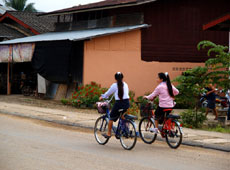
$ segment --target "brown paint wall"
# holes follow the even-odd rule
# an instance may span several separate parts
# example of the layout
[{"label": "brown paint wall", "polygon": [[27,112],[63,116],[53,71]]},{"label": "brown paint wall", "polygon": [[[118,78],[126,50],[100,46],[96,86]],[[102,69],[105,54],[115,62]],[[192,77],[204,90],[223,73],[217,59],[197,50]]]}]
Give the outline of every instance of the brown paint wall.
[{"label": "brown paint wall", "polygon": [[195,66],[202,65],[204,64],[200,63],[179,63],[147,62],[141,60],[141,30],[137,30],[129,32],[122,33],[93,39],[89,41],[85,41],[84,50],[84,60],[83,83],[85,84],[90,83],[92,80],[100,84],[104,87],[109,87],[115,80],[114,75],[118,70],[124,74],[124,81],[128,83],[130,90],[134,91],[137,97],[147,92],[152,92],[157,85],[156,81],[157,73],[160,72],[169,72],[171,80],[182,73],[186,68],[191,68]]}]

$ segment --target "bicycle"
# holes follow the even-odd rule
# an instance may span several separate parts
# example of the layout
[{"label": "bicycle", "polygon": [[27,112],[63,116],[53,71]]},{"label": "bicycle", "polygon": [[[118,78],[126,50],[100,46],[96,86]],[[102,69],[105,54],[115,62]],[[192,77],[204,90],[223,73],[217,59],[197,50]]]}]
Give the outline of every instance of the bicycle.
[{"label": "bicycle", "polygon": [[[125,114],[126,110],[120,109],[119,112],[120,116],[118,120],[118,124],[117,127],[113,125],[112,128],[112,130],[115,135],[116,139],[120,139],[120,142],[123,148],[127,150],[129,150],[133,149],[136,143],[137,137],[136,126],[135,128],[134,120],[138,118],[137,117],[132,115]],[[109,102],[107,100],[104,104],[103,109],[98,109],[98,112],[104,114],[98,118],[95,123],[94,130],[94,135],[96,140],[100,145],[104,145],[108,142],[110,138],[105,138],[102,134],[107,132],[108,130],[108,124],[110,116],[109,106]]]},{"label": "bicycle", "polygon": [[[178,148],[182,142],[183,133],[182,128],[178,120],[181,117],[178,115],[173,115],[169,113],[171,113],[173,109],[165,109],[163,110],[165,115],[163,122],[163,125],[159,125],[159,127],[158,128],[162,137],[162,138],[166,138],[166,141],[169,146],[174,149]],[[139,131],[140,137],[144,142],[148,144],[152,144],[156,139],[157,137],[157,133],[152,132],[151,129],[151,128],[155,128],[155,125],[154,112],[149,112],[152,113],[147,116],[145,116],[140,120],[139,127]]]}]

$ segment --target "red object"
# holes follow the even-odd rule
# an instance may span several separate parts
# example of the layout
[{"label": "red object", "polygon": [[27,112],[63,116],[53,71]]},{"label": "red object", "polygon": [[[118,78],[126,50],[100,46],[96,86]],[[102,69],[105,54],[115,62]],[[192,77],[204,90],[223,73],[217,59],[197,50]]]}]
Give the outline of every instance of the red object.
[{"label": "red object", "polygon": [[[214,27],[219,26],[221,27],[222,24],[226,24],[224,23],[227,22],[225,23],[230,22],[230,14],[227,14],[214,20],[204,25],[203,26],[203,30],[213,29]],[[228,28],[229,30],[229,25]]]}]

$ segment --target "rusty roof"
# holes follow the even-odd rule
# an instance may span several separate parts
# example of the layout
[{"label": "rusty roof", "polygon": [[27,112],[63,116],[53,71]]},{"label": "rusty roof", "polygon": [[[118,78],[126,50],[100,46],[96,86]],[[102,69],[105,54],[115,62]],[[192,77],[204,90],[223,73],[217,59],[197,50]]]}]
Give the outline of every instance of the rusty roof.
[{"label": "rusty roof", "polygon": [[54,24],[56,21],[56,17],[52,16],[50,16],[38,17],[37,15],[42,13],[36,12],[31,12],[13,11],[6,11],[10,14],[21,21],[30,26],[34,29],[40,33],[51,32],[49,31],[54,31]]},{"label": "rusty roof", "polygon": [[103,9],[116,8],[128,6],[132,6],[139,5],[156,1],[157,0],[104,0],[104,1],[93,3],[88,4],[84,5],[74,6],[70,8],[67,8],[50,12],[41,14],[42,15],[59,15],[63,14],[76,13],[90,11],[101,10]]}]

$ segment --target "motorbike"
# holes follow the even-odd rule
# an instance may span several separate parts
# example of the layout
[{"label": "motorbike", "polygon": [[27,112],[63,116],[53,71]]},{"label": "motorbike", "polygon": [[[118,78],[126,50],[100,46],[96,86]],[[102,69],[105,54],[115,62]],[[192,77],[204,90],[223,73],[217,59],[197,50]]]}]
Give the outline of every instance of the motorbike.
[{"label": "motorbike", "polygon": [[[216,94],[216,101],[215,99],[216,104],[218,104],[223,108],[228,107],[228,101],[227,97],[223,97]],[[206,96],[206,93],[202,93],[200,99],[201,107],[207,107],[208,103]]]},{"label": "motorbike", "polygon": [[36,85],[33,81],[29,80],[22,80],[20,85],[21,93],[25,96],[29,96],[34,94],[34,89],[36,89]]}]

